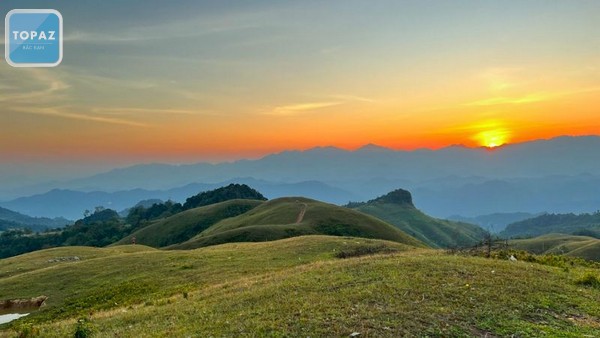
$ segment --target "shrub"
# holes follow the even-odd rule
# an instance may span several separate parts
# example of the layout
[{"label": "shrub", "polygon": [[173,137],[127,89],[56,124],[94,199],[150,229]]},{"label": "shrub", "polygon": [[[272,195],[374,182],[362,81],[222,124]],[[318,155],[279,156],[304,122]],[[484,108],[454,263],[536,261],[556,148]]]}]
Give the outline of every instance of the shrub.
[{"label": "shrub", "polygon": [[575,283],[579,285],[588,286],[596,288],[600,288],[600,277],[592,272],[588,272],[582,276],[575,281]]},{"label": "shrub", "polygon": [[75,330],[74,335],[75,338],[87,338],[92,337],[96,330],[94,326],[88,319],[84,318],[80,318],[77,322]]}]

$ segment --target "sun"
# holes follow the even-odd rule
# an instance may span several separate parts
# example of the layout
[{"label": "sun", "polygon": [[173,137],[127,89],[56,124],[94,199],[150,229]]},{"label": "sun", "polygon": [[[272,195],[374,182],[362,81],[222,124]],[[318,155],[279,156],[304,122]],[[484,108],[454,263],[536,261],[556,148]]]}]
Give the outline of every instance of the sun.
[{"label": "sun", "polygon": [[505,129],[492,129],[490,130],[486,130],[481,132],[476,135],[476,138],[481,146],[489,148],[495,148],[503,145],[507,143],[510,135],[509,131]]}]

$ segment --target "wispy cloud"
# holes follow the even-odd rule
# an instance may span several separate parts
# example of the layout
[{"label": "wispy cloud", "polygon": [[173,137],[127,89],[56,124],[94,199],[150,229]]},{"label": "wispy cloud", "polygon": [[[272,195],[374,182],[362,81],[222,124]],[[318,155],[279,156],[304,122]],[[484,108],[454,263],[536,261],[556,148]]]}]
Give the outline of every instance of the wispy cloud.
[{"label": "wispy cloud", "polygon": [[310,102],[308,103],[302,103],[280,106],[275,108],[271,111],[265,114],[272,115],[287,116],[300,114],[301,113],[339,105],[344,102]]},{"label": "wispy cloud", "polygon": [[117,118],[98,116],[69,112],[66,107],[12,107],[11,110],[23,113],[56,117],[79,120],[103,123],[123,125],[135,127],[147,127],[148,125],[143,123]]},{"label": "wispy cloud", "polygon": [[367,103],[376,103],[380,101],[370,98],[352,95],[338,94],[334,94],[336,95],[331,95],[330,97],[337,100],[350,101],[355,101]]},{"label": "wispy cloud", "polygon": [[462,105],[466,106],[483,106],[506,105],[517,105],[534,103],[553,100],[568,96],[596,92],[600,91],[600,87],[586,87],[576,89],[557,92],[542,92],[529,94],[522,96],[512,96],[514,97],[502,96],[495,97],[469,102]]},{"label": "wispy cloud", "polygon": [[502,96],[489,98],[475,101],[464,104],[464,105],[469,106],[482,106],[505,105],[513,105],[526,104],[544,101],[546,101],[553,98],[554,96],[550,94],[546,93],[536,93],[518,97],[506,97]]},{"label": "wispy cloud", "polygon": [[22,103],[28,103],[34,100],[38,103],[56,101],[64,98],[64,92],[71,87],[66,83],[62,77],[62,73],[48,71],[47,69],[35,68],[24,68],[17,73],[13,72],[6,72],[2,74],[2,77],[13,83],[0,93],[0,102],[9,104]]},{"label": "wispy cloud", "polygon": [[91,109],[95,113],[113,115],[118,115],[127,114],[131,115],[144,114],[167,114],[190,115],[206,115],[205,113],[194,110],[172,109],[161,109],[139,108],[127,108],[123,107],[107,108],[97,107]]},{"label": "wispy cloud", "polygon": [[255,28],[262,27],[268,24],[269,20],[265,20],[265,16],[273,14],[269,12],[249,12],[245,13],[230,13],[219,16],[205,17],[200,17],[192,19],[174,21],[153,25],[138,25],[123,29],[110,33],[105,31],[101,34],[80,30],[71,32],[65,35],[64,41],[74,43],[110,44],[111,43],[129,43],[181,38],[189,38],[205,36],[235,31],[245,31]]}]

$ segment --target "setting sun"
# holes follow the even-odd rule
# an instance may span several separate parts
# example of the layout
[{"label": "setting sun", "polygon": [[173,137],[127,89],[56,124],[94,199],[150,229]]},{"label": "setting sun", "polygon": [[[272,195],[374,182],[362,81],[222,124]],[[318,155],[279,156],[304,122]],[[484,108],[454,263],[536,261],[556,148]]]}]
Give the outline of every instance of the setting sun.
[{"label": "setting sun", "polygon": [[511,134],[507,130],[503,129],[495,129],[491,130],[487,130],[479,133],[476,138],[480,143],[483,147],[493,148],[498,147],[506,143],[507,143],[509,134]]}]

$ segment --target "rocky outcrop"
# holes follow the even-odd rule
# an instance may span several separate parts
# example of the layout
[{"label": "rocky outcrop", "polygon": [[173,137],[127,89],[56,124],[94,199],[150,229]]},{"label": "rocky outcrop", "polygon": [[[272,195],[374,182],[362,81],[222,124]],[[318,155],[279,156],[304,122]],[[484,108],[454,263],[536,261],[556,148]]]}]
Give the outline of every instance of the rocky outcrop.
[{"label": "rocky outcrop", "polygon": [[0,300],[0,311],[4,312],[8,311],[17,310],[27,309],[38,308],[44,305],[48,297],[46,296],[39,296],[34,298],[26,299],[18,299],[4,300]]}]

